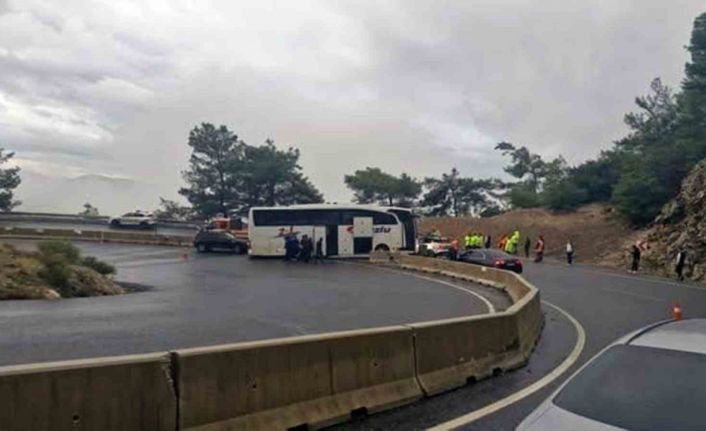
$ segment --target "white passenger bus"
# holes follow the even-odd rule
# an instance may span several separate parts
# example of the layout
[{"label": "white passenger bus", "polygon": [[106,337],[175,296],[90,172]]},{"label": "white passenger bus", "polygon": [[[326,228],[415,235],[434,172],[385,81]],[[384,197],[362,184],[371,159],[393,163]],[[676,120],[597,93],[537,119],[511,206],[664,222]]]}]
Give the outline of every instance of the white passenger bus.
[{"label": "white passenger bus", "polygon": [[416,235],[415,220],[411,210],[404,208],[363,205],[314,204],[277,207],[255,207],[250,210],[248,229],[251,256],[285,256],[284,238],[289,235],[295,235],[300,239],[304,234],[313,238],[314,243],[323,237],[323,251],[326,256],[338,256],[343,257],[366,256],[373,250],[414,250]]}]

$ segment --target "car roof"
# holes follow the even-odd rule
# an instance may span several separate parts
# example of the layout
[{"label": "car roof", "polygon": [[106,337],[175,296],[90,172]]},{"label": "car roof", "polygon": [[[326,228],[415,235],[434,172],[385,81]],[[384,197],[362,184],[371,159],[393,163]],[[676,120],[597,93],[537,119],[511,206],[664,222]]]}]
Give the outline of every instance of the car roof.
[{"label": "car roof", "polygon": [[512,258],[513,256],[507,253],[500,250],[489,248],[482,248],[478,249],[471,249],[470,252],[480,252],[484,253],[489,256],[494,257]]},{"label": "car roof", "polygon": [[671,321],[656,325],[649,328],[626,340],[624,344],[682,351],[702,354],[706,354],[706,319],[684,319],[686,320]]}]

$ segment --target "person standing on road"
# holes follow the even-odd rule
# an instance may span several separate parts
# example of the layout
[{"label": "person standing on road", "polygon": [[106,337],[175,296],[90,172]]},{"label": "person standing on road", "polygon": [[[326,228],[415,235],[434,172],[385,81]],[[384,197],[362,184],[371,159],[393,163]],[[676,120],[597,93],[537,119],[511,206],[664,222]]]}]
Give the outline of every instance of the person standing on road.
[{"label": "person standing on road", "polygon": [[505,247],[505,252],[513,255],[517,254],[520,240],[521,239],[519,230],[515,230],[508,238]]},{"label": "person standing on road", "polygon": [[572,242],[570,238],[567,242],[566,247],[566,252],[567,262],[568,266],[573,264],[574,252],[574,247]]},{"label": "person standing on road", "polygon": [[641,257],[641,247],[637,244],[633,244],[631,250],[632,261],[631,264],[631,268],[630,272],[635,273],[639,270],[639,266]]},{"label": "person standing on road", "polygon": [[484,245],[486,249],[487,249],[491,248],[492,242],[492,240],[491,235],[487,235],[485,239],[485,243]]},{"label": "person standing on road", "polygon": [[451,242],[447,251],[447,258],[450,260],[458,260],[459,248],[459,240],[455,238]]},{"label": "person standing on road", "polygon": [[323,246],[323,237],[320,237],[317,241],[316,243],[314,259],[314,263],[318,263],[319,262],[324,263]]},{"label": "person standing on road", "polygon": [[686,261],[687,256],[687,252],[683,249],[678,252],[676,259],[675,268],[676,275],[679,281],[684,281],[684,277],[683,272]]},{"label": "person standing on road", "polygon": [[530,254],[531,242],[530,237],[528,236],[525,241],[524,246],[525,257],[528,258],[529,258]]},{"label": "person standing on road", "polygon": [[542,235],[539,235],[535,246],[535,250],[536,256],[534,261],[538,263],[543,261],[543,256],[545,247],[545,243],[544,239]]},{"label": "person standing on road", "polygon": [[297,240],[295,235],[288,235],[284,237],[285,243],[285,261],[290,261],[297,258],[299,253],[299,241]]},{"label": "person standing on road", "polygon": [[313,243],[311,239],[310,239],[308,235],[303,235],[301,240],[300,245],[301,250],[299,256],[299,260],[305,263],[309,263],[312,253],[313,247]]}]

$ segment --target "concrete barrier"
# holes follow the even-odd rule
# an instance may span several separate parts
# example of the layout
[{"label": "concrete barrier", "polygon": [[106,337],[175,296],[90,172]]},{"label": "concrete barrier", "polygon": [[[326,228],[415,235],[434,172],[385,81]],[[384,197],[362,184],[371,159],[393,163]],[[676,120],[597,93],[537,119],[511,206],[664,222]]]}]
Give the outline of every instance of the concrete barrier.
[{"label": "concrete barrier", "polygon": [[354,412],[374,412],[419,399],[423,395],[415,377],[412,329],[400,326],[238,344],[177,351],[180,416],[180,430],[258,430],[285,429],[298,426],[320,427],[345,420]]},{"label": "concrete barrier", "polygon": [[426,395],[432,395],[464,385],[471,379],[480,380],[498,372],[518,367],[525,362],[519,351],[520,341],[515,316],[510,313],[500,313],[490,316],[478,316],[429,322],[410,325],[415,334],[415,348],[418,379]]},{"label": "concrete barrier", "polygon": [[399,256],[394,259],[404,268],[419,270],[451,276],[503,289],[512,299],[513,305],[504,312],[488,315],[421,323],[410,325],[415,333],[415,348],[418,378],[426,394],[431,395],[464,385],[469,379],[479,380],[493,374],[520,367],[526,363],[540,336],[544,320],[538,290],[516,273],[459,262],[415,256]]},{"label": "concrete barrier", "polygon": [[169,359],[168,354],[152,354],[5,367],[0,367],[0,428],[4,431],[58,431],[97,430],[108,431],[119,430],[172,431],[176,429],[176,398],[170,376]]}]

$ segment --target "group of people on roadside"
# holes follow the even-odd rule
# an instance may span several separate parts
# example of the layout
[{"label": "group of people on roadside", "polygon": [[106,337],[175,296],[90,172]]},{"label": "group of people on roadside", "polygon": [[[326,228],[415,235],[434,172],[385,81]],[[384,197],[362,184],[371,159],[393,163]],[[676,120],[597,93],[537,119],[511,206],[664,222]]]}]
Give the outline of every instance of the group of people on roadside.
[{"label": "group of people on roadside", "polygon": [[[635,274],[639,271],[640,264],[642,257],[642,253],[650,248],[648,243],[643,240],[637,240],[630,248],[631,263],[628,272]],[[684,281],[685,278],[684,273],[687,263],[688,253],[685,249],[679,249],[676,254],[674,260],[674,271],[676,276],[679,281]]]},{"label": "group of people on roadside", "polygon": [[464,238],[464,244],[466,249],[479,248],[489,248],[491,241],[491,237],[489,236],[485,237],[482,233],[478,232],[469,231]]},{"label": "group of people on roadside", "polygon": [[[465,250],[485,248],[491,248],[492,244],[492,237],[481,232],[470,230],[463,238],[463,245]],[[519,253],[519,246],[522,237],[519,230],[516,229],[506,234],[501,236],[497,244],[497,248],[509,254],[516,255]],[[546,245],[545,240],[543,235],[539,235],[536,240],[534,247],[535,256],[534,261],[538,263],[543,261]],[[569,238],[566,247],[567,264],[573,264],[574,251],[573,244]],[[455,239],[450,242],[449,255],[454,257],[460,251],[460,241]],[[526,237],[524,243],[524,256],[529,259],[532,249],[532,241],[530,237]],[[441,234],[437,229],[429,235],[436,235],[441,239]]]},{"label": "group of people on roadside", "polygon": [[284,237],[285,245],[285,261],[297,261],[307,263],[313,260],[314,263],[323,262],[324,258],[323,253],[323,236],[317,240],[315,246],[312,238],[305,234],[299,240],[295,234],[291,234]]}]

